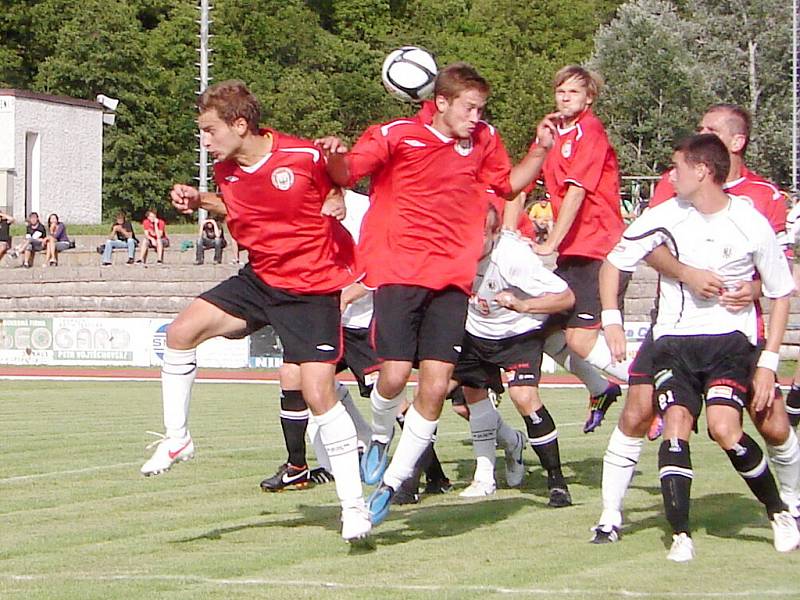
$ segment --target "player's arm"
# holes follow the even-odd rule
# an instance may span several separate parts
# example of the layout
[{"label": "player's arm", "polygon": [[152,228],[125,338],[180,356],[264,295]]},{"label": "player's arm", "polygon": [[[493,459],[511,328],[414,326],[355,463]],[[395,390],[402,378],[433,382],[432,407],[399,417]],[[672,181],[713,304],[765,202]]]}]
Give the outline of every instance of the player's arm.
[{"label": "player's arm", "polygon": [[602,308],[601,315],[602,326],[605,339],[614,360],[622,362],[626,355],[626,337],[624,332],[622,315],[618,305],[620,270],[606,258],[601,266],[599,273],[599,294]]},{"label": "player's arm", "polygon": [[697,296],[706,299],[719,296],[725,289],[723,281],[716,275],[710,271],[694,268],[679,262],[666,246],[662,244],[656,248],[644,258],[647,263],[662,275],[681,282],[689,287],[690,291]]},{"label": "player's arm", "polygon": [[510,177],[511,197],[513,198],[539,176],[548,152],[553,145],[556,128],[556,119],[559,113],[551,113],[543,118],[536,129],[537,139],[523,159],[511,169]]},{"label": "player's arm", "polygon": [[774,389],[779,361],[780,344],[783,338],[788,320],[790,308],[790,295],[773,299],[771,308],[766,342],[759,358],[753,380],[753,407],[758,412],[771,405],[774,395]]},{"label": "player's arm", "polygon": [[521,192],[512,200],[507,201],[504,208],[502,228],[511,231],[517,231],[520,214],[522,213],[525,199],[525,193]]},{"label": "player's arm", "polygon": [[345,157],[348,151],[346,144],[340,139],[334,136],[327,136],[327,137],[316,139],[315,144],[319,146],[323,151],[326,157],[326,166],[328,174],[335,185],[344,187],[350,184],[350,171],[348,163]]},{"label": "player's arm", "polygon": [[495,301],[501,306],[519,313],[540,314],[550,314],[568,310],[574,305],[575,299],[573,292],[568,288],[566,290],[556,293],[547,293],[534,298],[524,299],[518,298],[512,291],[506,290],[499,293],[495,296]]},{"label": "player's arm", "polygon": [[574,185],[569,185],[563,199],[558,216],[549,235],[548,240],[542,244],[536,244],[534,248],[535,252],[540,255],[549,255],[553,253],[569,232],[573,224],[585,198],[586,192],[582,187]]}]

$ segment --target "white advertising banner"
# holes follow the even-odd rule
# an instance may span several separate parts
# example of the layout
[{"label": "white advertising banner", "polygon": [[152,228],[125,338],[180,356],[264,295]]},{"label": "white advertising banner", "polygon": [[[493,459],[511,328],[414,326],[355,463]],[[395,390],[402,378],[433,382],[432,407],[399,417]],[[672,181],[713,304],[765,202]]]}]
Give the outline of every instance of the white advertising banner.
[{"label": "white advertising banner", "polygon": [[[172,321],[165,319],[109,318],[40,318],[16,315],[8,318],[0,318],[0,364],[26,365],[137,366],[144,367],[161,365],[166,338],[166,327]],[[240,368],[249,366],[249,338],[238,340],[215,338],[199,345],[197,357],[199,367]]]}]

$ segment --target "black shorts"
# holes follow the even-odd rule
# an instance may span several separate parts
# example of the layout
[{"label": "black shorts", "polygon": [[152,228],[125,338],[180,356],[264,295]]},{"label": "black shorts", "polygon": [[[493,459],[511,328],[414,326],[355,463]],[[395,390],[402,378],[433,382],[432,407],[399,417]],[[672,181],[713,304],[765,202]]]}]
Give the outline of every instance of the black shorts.
[{"label": "black shorts", "polygon": [[652,331],[651,327],[642,342],[640,347],[629,368],[628,385],[653,385],[654,373],[653,359],[654,357],[654,344]]},{"label": "black shorts", "polygon": [[[599,295],[599,271],[603,261],[598,259],[571,256],[557,260],[557,267],[554,272],[565,281],[573,292],[575,297],[575,304],[571,309],[558,315],[560,321],[568,328],[599,328],[601,324],[601,312],[602,308]],[[632,274],[625,272],[620,272],[620,279],[618,299],[619,308],[624,314],[624,296]]]},{"label": "black shorts", "polygon": [[360,395],[365,398],[369,397],[373,386],[377,379],[377,374],[380,367],[378,359],[370,343],[370,328],[348,328],[343,328],[344,336],[344,354],[341,360],[337,363],[336,373],[349,369],[356,379],[359,387]]},{"label": "black shorts", "polygon": [[284,361],[290,363],[319,362],[338,363],[343,353],[342,327],[340,323],[339,292],[328,294],[298,294],[267,285],[256,275],[248,263],[237,274],[198,296],[229,314],[244,320],[247,324],[245,329],[227,337],[240,338],[256,331],[267,325],[272,325],[282,344],[284,351]]},{"label": "black shorts", "polygon": [[756,349],[741,332],[720,335],[666,336],[656,341],[653,346],[654,381],[656,409],[662,414],[673,404],[685,406],[696,420],[702,409],[703,401],[707,405],[727,405],[742,411],[748,403]]},{"label": "black shorts", "polygon": [[539,386],[543,348],[545,338],[541,329],[536,331],[498,340],[482,338],[466,333],[464,337],[463,348],[454,372],[453,378],[465,386],[481,389],[490,387],[491,382],[500,379],[500,368],[507,372],[509,386]]},{"label": "black shorts", "polygon": [[419,286],[391,284],[379,287],[374,294],[373,341],[378,357],[383,360],[413,361],[434,360],[456,364],[464,332],[468,302],[468,296],[461,290],[453,287],[442,290],[433,290]]}]

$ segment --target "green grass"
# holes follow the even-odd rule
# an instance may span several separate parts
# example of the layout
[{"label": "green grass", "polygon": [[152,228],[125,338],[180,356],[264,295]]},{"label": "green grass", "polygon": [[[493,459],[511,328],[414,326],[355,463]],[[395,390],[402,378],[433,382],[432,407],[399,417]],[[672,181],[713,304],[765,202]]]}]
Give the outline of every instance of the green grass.
[{"label": "green grass", "polygon": [[[0,418],[4,428],[0,466],[0,598],[130,599],[265,598],[504,598],[731,597],[800,597],[797,579],[800,554],[780,555],[773,551],[768,520],[724,456],[704,435],[695,436],[692,447],[695,470],[692,513],[697,560],[680,566],[665,561],[668,538],[656,473],[656,444],[647,445],[626,505],[626,527],[621,543],[605,546],[588,545],[589,531],[599,513],[601,462],[611,423],[588,437],[579,431],[585,408],[585,392],[543,389],[543,396],[559,425],[562,455],[576,506],[557,510],[546,508],[545,482],[533,452],[525,451],[529,473],[521,490],[500,489],[495,500],[477,502],[460,499],[457,492],[468,484],[473,466],[467,424],[448,411],[443,416],[437,450],[458,491],[444,496],[424,498],[419,506],[394,508],[387,522],[376,530],[374,552],[353,550],[340,540],[337,504],[333,485],[269,495],[259,491],[258,482],[284,460],[275,386],[197,384],[192,407],[192,430],[198,457],[160,477],[142,478],[137,471],[145,457],[146,429],[160,429],[161,402],[157,383],[73,383],[5,382]],[[515,426],[522,425],[506,399],[500,411]],[[502,487],[502,454],[497,477]]]}]

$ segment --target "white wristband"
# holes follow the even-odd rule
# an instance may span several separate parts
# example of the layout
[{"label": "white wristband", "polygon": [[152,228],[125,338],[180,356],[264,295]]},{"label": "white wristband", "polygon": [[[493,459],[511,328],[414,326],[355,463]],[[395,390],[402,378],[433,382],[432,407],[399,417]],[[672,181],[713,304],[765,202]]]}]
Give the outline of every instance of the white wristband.
[{"label": "white wristband", "polygon": [[604,328],[611,325],[622,325],[623,321],[621,311],[616,309],[611,309],[607,310],[601,310],[601,319],[602,327]]},{"label": "white wristband", "polygon": [[779,362],[779,354],[771,351],[763,350],[761,353],[757,363],[757,367],[765,368],[777,373]]}]

